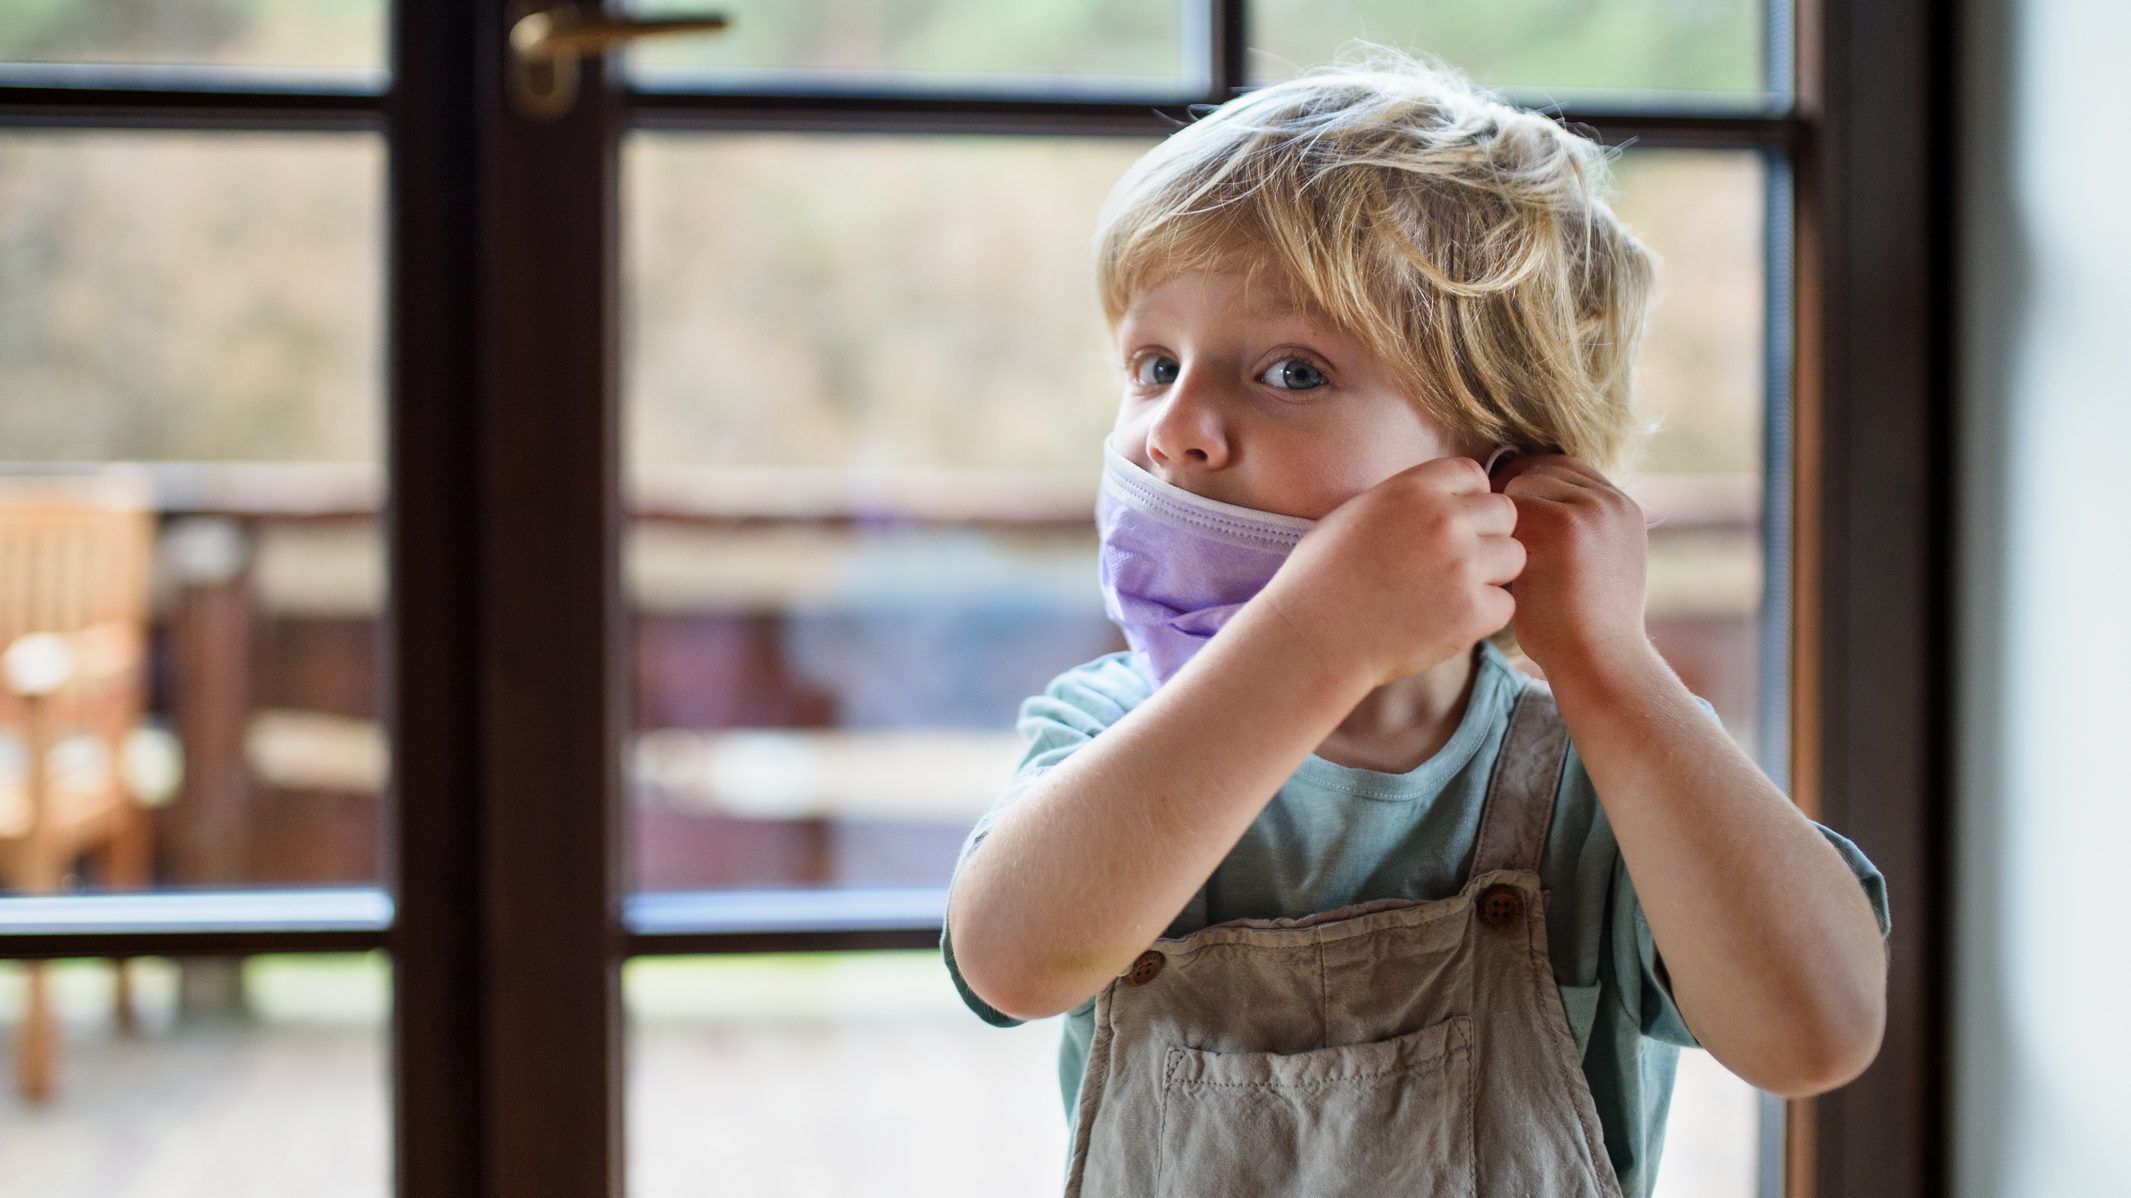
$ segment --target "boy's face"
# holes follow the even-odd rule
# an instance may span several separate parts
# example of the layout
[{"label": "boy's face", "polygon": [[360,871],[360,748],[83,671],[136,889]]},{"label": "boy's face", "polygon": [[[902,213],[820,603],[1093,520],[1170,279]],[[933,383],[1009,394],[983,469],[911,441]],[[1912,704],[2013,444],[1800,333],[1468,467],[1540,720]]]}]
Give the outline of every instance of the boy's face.
[{"label": "boy's face", "polygon": [[1355,339],[1306,318],[1281,284],[1261,282],[1245,297],[1241,271],[1188,271],[1135,295],[1118,326],[1118,357],[1124,388],[1111,439],[1119,453],[1159,478],[1206,498],[1305,519],[1320,519],[1347,499],[1402,469],[1443,456],[1484,453],[1484,447],[1461,445],[1402,394],[1391,370]]}]

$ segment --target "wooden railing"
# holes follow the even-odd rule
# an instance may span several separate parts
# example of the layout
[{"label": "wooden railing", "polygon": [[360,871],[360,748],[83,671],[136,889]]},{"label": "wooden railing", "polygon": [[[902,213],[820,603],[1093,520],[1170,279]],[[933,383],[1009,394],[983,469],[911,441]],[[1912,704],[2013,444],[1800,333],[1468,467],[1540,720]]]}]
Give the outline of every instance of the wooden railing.
[{"label": "wooden railing", "polygon": [[[943,879],[964,833],[1018,753],[1014,706],[1065,667],[1123,645],[1103,616],[1093,574],[1092,476],[906,475],[875,481],[838,474],[724,469],[641,471],[633,481],[634,523],[625,555],[633,607],[636,878],[644,888],[929,883]],[[381,877],[379,799],[390,770],[380,729],[379,614],[385,594],[377,470],[356,465],[151,464],[161,531],[150,707],[181,739],[185,774],[177,797],[157,811],[157,881],[168,885],[348,884]],[[1631,489],[1651,519],[1649,631],[1676,670],[1742,734],[1752,726],[1760,512],[1753,478],[1661,478]],[[935,763],[941,780],[845,799],[856,753]]]}]

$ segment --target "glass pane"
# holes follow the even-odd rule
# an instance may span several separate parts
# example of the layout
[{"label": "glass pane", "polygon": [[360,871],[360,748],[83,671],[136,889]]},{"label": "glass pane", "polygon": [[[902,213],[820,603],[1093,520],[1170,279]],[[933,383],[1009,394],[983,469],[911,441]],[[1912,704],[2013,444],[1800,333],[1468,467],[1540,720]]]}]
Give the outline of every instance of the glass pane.
[{"label": "glass pane", "polygon": [[[1733,737],[1750,756],[1760,751],[1759,643],[1765,546],[1762,506],[1766,408],[1766,163],[1752,152],[1630,152],[1620,159],[1618,214],[1660,256],[1658,308],[1637,381],[1644,419],[1662,421],[1633,476],[1621,480],[1653,523],[1648,537],[1646,625],[1654,642],[1691,691],[1713,704]],[[1760,1093],[1699,1050],[1680,1056],[1654,1198],[1753,1198],[1758,1193]]]},{"label": "glass pane", "polygon": [[[0,962],[0,1007],[13,1067],[0,1094],[0,1161],[7,1194],[151,1198],[383,1198],[392,1192],[388,1118],[390,963],[383,953],[255,956],[236,963],[133,958],[125,966],[132,1027],[119,1021],[118,972],[110,960],[65,960],[46,964],[39,984],[29,962]],[[24,1096],[26,1059],[49,1059],[49,1088],[39,1100]],[[30,994],[41,987],[49,1019],[29,1020]]]},{"label": "glass pane", "polygon": [[922,1194],[950,1198],[1057,1193],[1066,1145],[1055,1069],[1060,1019],[1001,1030],[977,1022],[941,978],[938,951],[917,951],[632,959],[622,978],[628,1020],[627,1137],[629,1198],[691,1198],[709,1192],[756,1195]]},{"label": "glass pane", "polygon": [[1692,690],[1714,704],[1733,736],[1751,756],[1759,752],[1758,637],[1764,579],[1761,506],[1765,410],[1765,164],[1748,152],[1629,152],[1619,163],[1619,214],[1660,257],[1656,319],[1640,367],[1638,400],[1646,418],[1661,421],[1634,475],[1622,481],[1656,524],[1650,531],[1646,603],[1650,634]]},{"label": "glass pane", "polygon": [[1594,89],[1731,93],[1744,100],[1766,87],[1762,0],[1628,0],[1597,4],[1579,0],[1441,0],[1423,5],[1397,0],[1253,0],[1247,68],[1253,83],[1283,79],[1312,64],[1330,60],[1340,44],[1356,38],[1440,57],[1487,85],[1529,90],[1556,98]]},{"label": "glass pane", "polygon": [[[30,702],[0,687],[0,849],[0,886],[20,892],[377,882],[386,758],[378,723],[383,548],[379,521],[382,141],[371,135],[36,133],[0,134],[0,396],[0,561],[0,642],[68,670],[40,734]],[[32,760],[46,763],[42,805],[65,829],[49,853],[24,854]],[[72,551],[97,554],[93,574],[69,566]]]},{"label": "glass pane", "polygon": [[[1634,472],[1619,480],[1650,518],[1645,623],[1654,642],[1691,691],[1713,704],[1735,740],[1751,755],[1757,750],[1764,539],[1761,508],[1765,407],[1765,163],[1751,152],[1630,152],[1619,160],[1617,213],[1660,257],[1657,310],[1639,370],[1638,399],[1645,420],[1662,421]],[[1752,1198],[1757,1192],[1759,1093],[1700,1050],[1681,1052],[1655,1195]]]},{"label": "glass pane", "polygon": [[637,630],[636,881],[642,888],[935,884],[945,879],[963,832],[1018,757],[1012,706],[1067,661],[1107,651],[1115,635],[1094,598],[1087,458],[1114,410],[1084,247],[1086,224],[1110,183],[1144,145],[1101,141],[642,134],[625,146],[626,380],[630,491],[638,516],[626,553]]},{"label": "glass pane", "polygon": [[749,87],[796,70],[807,75],[802,85],[978,86],[1041,77],[1045,87],[1182,85],[1201,71],[1186,59],[1185,19],[1197,0],[1092,0],[1082,3],[1002,4],[976,0],[819,0],[803,4],[766,0],[705,4],[697,0],[629,0],[629,8],[642,15],[680,15],[714,11],[731,17],[730,27],[717,33],[666,36],[636,43],[627,51],[631,71],[638,80],[662,86]]},{"label": "glass pane", "polygon": [[[1125,646],[1102,612],[1091,519],[1101,443],[1117,404],[1085,249],[1099,200],[1143,143],[642,134],[633,135],[625,156],[627,446],[635,521],[627,556],[637,635],[636,738],[631,756],[636,884],[643,889],[944,885],[965,832],[995,798],[1023,747],[1012,727],[1018,704],[1064,668]],[[1619,162],[1620,213],[1661,256],[1659,309],[1642,362],[1642,405],[1664,425],[1626,485],[1652,517],[1648,625],[1660,650],[1751,750],[1755,724],[1763,395],[1764,164],[1752,153],[1633,151]],[[1755,1091],[1725,1071],[1682,1066],[1667,1144],[1674,1158],[1747,1194],[1753,1185]],[[1010,1158],[1055,1169],[1064,1111],[1059,1123],[1011,1144]],[[1033,1074],[985,1074],[979,1084],[1047,1085],[1056,1078],[1055,1056],[1038,1054]],[[640,1161],[684,1148],[641,1146],[672,1132],[638,1131]],[[802,1134],[765,1115],[755,1141]]]},{"label": "glass pane", "polygon": [[1651,1198],[1760,1198],[1760,1124],[1763,1103],[1783,1101],[1758,1091],[1729,1071],[1705,1050],[1685,1050],[1679,1054],[1663,1152]]},{"label": "glass pane", "polygon": [[387,60],[385,30],[387,0],[10,0],[0,7],[0,61],[31,63],[107,63],[215,66],[384,69]]}]

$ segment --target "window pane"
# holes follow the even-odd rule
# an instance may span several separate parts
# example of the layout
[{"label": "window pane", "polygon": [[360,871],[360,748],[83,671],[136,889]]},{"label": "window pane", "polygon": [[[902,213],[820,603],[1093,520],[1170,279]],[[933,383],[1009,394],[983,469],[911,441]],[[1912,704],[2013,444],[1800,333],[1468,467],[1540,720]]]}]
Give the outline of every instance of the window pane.
[{"label": "window pane", "polygon": [[630,492],[639,516],[626,553],[637,637],[636,878],[642,888],[918,884],[943,881],[965,828],[1018,757],[1012,706],[1068,661],[1107,651],[1114,637],[1093,591],[1088,456],[1115,408],[1085,252],[1086,227],[1107,186],[1144,145],[1109,141],[743,136],[633,134],[625,149],[626,379]]},{"label": "window pane", "polygon": [[1765,165],[1753,152],[1630,152],[1620,160],[1618,213],[1659,256],[1657,311],[1637,380],[1644,420],[1659,422],[1635,474],[1624,480],[1651,518],[1646,605],[1651,636],[1694,692],[1711,701],[1748,754],[1758,753],[1759,627],[1764,579],[1761,506],[1765,411]]},{"label": "window pane", "polygon": [[385,20],[387,0],[10,0],[0,7],[0,61],[36,63],[101,63],[382,69],[386,64]]},{"label": "window pane", "polygon": [[[42,986],[50,1008],[54,1085],[42,1101],[24,1097],[22,1071],[30,964],[0,961],[0,1020],[4,1020],[12,1065],[0,1098],[0,1162],[7,1194],[153,1198],[382,1198],[391,1192],[392,1159],[388,1139],[386,1026],[390,1003],[390,963],[383,953],[255,956],[229,968],[138,957],[125,965],[135,1026],[127,1031],[118,1023],[114,964],[102,959],[57,961],[45,966]],[[235,1020],[227,997],[244,996]]]},{"label": "window pane", "polygon": [[[381,878],[379,804],[387,763],[379,727],[379,607],[384,585],[379,503],[382,141],[370,135],[33,133],[0,134],[0,487],[0,643],[42,633],[45,654],[73,665],[41,754],[31,753],[31,708],[11,690],[0,701],[0,857],[17,862],[0,884],[18,891],[372,883]],[[46,805],[72,830],[51,854],[14,853],[27,825],[29,761],[46,763]],[[105,569],[90,577],[68,566],[65,544],[94,544]],[[100,516],[83,491],[93,486],[116,508]],[[64,538],[51,512],[71,513]]]},{"label": "window pane", "polygon": [[1579,0],[1442,0],[1422,5],[1396,0],[1256,0],[1252,3],[1248,70],[1253,82],[1270,82],[1332,57],[1338,45],[1354,38],[1437,55],[1488,85],[1530,89],[1554,96],[1594,89],[1735,93],[1743,100],[1765,88],[1763,10],[1760,0],[1618,0],[1600,5]]},{"label": "window pane", "polygon": [[628,1030],[627,1167],[630,1198],[689,1198],[709,1192],[758,1195],[926,1194],[946,1198],[1053,1193],[1061,1189],[1065,1142],[1056,1071],[1058,1018],[1000,1030],[975,1021],[942,977],[938,951],[912,951],[632,959],[623,971]]},{"label": "window pane", "polygon": [[[1713,703],[1731,735],[1750,754],[1757,752],[1763,571],[1762,460],[1765,413],[1765,164],[1751,152],[1629,152],[1619,161],[1617,213],[1660,257],[1656,316],[1639,369],[1638,400],[1644,420],[1661,422],[1637,469],[1620,480],[1653,522],[1648,538],[1646,626],[1661,652],[1692,691]],[[1699,1049],[1681,1052],[1655,1194],[1659,1198],[1752,1198],[1757,1193],[1759,1093]]]},{"label": "window pane", "polygon": [[[636,733],[631,756],[636,884],[642,889],[944,885],[965,832],[997,795],[1023,748],[1013,728],[1018,703],[1063,669],[1124,646],[1101,608],[1092,517],[1100,445],[1118,401],[1085,250],[1100,199],[1144,143],[653,134],[633,135],[625,155],[625,373],[633,528],[626,557],[636,618]],[[1757,715],[1764,272],[1764,165],[1749,153],[1632,151],[1619,162],[1620,213],[1662,258],[1657,315],[1641,366],[1643,416],[1663,424],[1625,485],[1652,517],[1648,624],[1661,652],[1751,751]],[[1752,1193],[1755,1092],[1725,1071],[1682,1066],[1667,1156]],[[1056,1166],[1051,1140],[1018,1131],[1013,1157]],[[755,1140],[798,1133],[766,1114]],[[1035,1081],[1055,1079],[1055,1057],[1042,1057]],[[682,1150],[638,1145],[639,1161]]]},{"label": "window pane", "polygon": [[696,0],[629,0],[629,8],[642,15],[683,15],[715,10],[731,17],[730,27],[717,33],[678,35],[638,42],[627,52],[634,77],[658,85],[746,87],[783,72],[800,71],[813,76],[806,85],[860,82],[895,86],[964,87],[1046,76],[1048,86],[1179,84],[1198,75],[1200,67],[1186,62],[1185,15],[1196,0],[1092,0],[1084,3],[1002,4],[978,0],[818,0],[803,4],[758,0],[706,5]]}]

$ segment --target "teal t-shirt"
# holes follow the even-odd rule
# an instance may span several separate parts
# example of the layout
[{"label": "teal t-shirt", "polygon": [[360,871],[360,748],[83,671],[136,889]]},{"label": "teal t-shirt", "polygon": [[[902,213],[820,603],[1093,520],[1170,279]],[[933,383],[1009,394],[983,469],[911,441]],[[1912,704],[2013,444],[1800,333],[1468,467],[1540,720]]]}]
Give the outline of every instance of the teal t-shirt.
[{"label": "teal t-shirt", "polygon": [[[1491,642],[1479,643],[1479,665],[1465,713],[1449,741],[1414,770],[1397,774],[1340,765],[1312,754],[1295,770],[1164,934],[1174,937],[1234,918],[1292,918],[1378,898],[1439,899],[1455,895],[1470,869],[1492,762],[1505,736],[1512,703],[1525,678]],[[1552,968],[1625,1198],[1642,1198],[1654,1184],[1680,1047],[1698,1047],[1663,980],[1654,941],[1600,802],[1571,742],[1541,867]],[[1028,743],[1013,780],[966,836],[956,870],[1027,784],[1153,694],[1153,684],[1121,651],[1069,669],[1021,704],[1016,727]],[[1059,1055],[1059,1079],[1071,1143],[1079,1086],[1092,1033],[1094,995],[1065,1016]],[[1884,938],[1891,927],[1883,876],[1850,840],[1816,823],[1865,888]],[[963,1001],[985,1022],[1005,1028],[1025,1022],[997,1011],[970,990],[954,963],[950,930],[943,925],[941,952]]]}]

